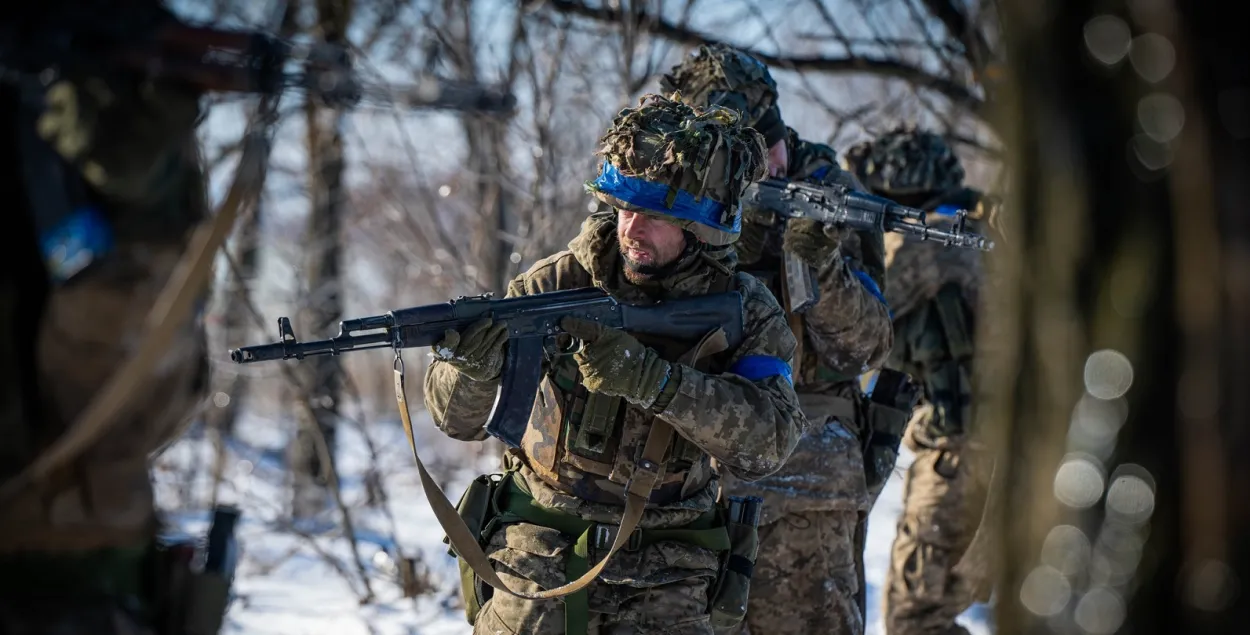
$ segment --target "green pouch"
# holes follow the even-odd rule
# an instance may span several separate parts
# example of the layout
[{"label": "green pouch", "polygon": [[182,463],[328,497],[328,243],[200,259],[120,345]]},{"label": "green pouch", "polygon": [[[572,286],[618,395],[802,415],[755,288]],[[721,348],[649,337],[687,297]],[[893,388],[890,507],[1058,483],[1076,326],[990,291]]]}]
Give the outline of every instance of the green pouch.
[{"label": "green pouch", "polygon": [[[500,474],[478,475],[466,489],[457,505],[458,513],[480,545],[488,538],[498,511],[494,502],[508,475]],[[474,624],[482,605],[489,599],[490,587],[481,583],[467,562],[456,553],[448,538],[444,537],[443,542],[449,545],[448,554],[457,557],[461,581],[461,590],[466,618],[470,625]]]},{"label": "green pouch", "polygon": [[721,575],[710,605],[710,621],[713,629],[719,632],[737,627],[743,620],[747,611],[751,578],[758,551],[758,522],[760,515],[760,499],[751,496],[746,500],[754,502],[754,509],[749,503],[737,509],[747,508],[745,512],[735,511],[736,497],[729,497],[730,505],[726,511],[727,519],[726,529],[729,537],[730,547],[721,566]]}]

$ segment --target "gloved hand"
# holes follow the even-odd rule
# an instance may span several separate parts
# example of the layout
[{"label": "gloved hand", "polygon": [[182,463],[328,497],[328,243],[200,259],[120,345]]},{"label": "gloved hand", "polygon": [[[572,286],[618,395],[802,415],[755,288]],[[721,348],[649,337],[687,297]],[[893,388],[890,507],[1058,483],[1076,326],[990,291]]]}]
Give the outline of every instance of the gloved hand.
[{"label": "gloved hand", "polygon": [[841,232],[839,228],[813,219],[793,218],[788,220],[783,240],[783,249],[794,254],[806,263],[819,270],[829,262],[841,244]]},{"label": "gloved hand", "polygon": [[483,318],[467,327],[461,332],[447,330],[443,338],[433,348],[434,357],[447,363],[466,376],[477,381],[490,381],[499,377],[504,359],[504,346],[508,339],[507,324],[503,322],[496,323],[490,318]]},{"label": "gloved hand", "polygon": [[663,389],[672,370],[670,363],[662,359],[658,353],[623,331],[608,329],[596,322],[566,316],[561,321],[561,326],[567,333],[583,342],[583,347],[574,356],[583,377],[582,383],[590,392],[621,397],[642,408],[651,408]]},{"label": "gloved hand", "polygon": [[763,256],[768,242],[769,234],[774,231],[775,214],[770,210],[752,205],[743,204],[743,219],[741,231],[739,238],[734,244],[740,263],[749,265],[758,262]]}]

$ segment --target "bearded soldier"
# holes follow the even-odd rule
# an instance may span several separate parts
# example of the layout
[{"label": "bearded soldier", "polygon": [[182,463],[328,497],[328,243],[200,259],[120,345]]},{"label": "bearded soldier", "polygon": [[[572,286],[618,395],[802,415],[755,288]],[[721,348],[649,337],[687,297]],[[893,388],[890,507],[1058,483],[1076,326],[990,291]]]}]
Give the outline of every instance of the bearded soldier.
[{"label": "bearded soldier", "polygon": [[[865,453],[874,435],[856,377],[883,362],[893,342],[889,314],[880,289],[885,264],[882,234],[854,232],[806,219],[791,219],[782,224],[773,210],[747,207],[738,251],[741,269],[754,275],[782,298],[782,251],[791,252],[817,273],[820,299],[803,313],[787,313],[799,346],[794,374],[801,405],[812,427],[781,471],[752,483],[727,476],[725,493],[759,495],[766,502],[746,624],[753,633],[862,633],[862,547],[856,535],[884,478],[865,470]],[[777,101],[777,87],[767,68],[755,58],[725,46],[703,46],[661,79],[661,87],[696,105],[721,104],[742,112],[769,144],[769,169],[774,177],[858,186],[854,179],[838,167],[833,149],[803,140],[784,124]],[[897,448],[897,440],[885,444]]]},{"label": "bearded soldier", "polygon": [[[989,475],[983,450],[978,448],[968,427],[971,422],[974,316],[983,277],[981,254],[976,250],[948,249],[935,242],[915,241],[892,234],[888,240],[888,299],[893,310],[896,345],[888,364],[915,376],[923,385],[925,402],[911,422],[904,441],[916,456],[906,476],[903,514],[899,522],[887,578],[884,621],[890,635],[942,635],[967,633],[954,619],[975,601],[988,599],[988,572],[955,568],[971,542],[982,514]],[[930,212],[930,225],[950,224],[950,210],[968,209],[974,224],[986,214],[983,194],[963,186],[964,170],[948,144],[937,134],[908,125],[898,127],[873,141],[859,144],[847,151],[844,165],[876,194]]]},{"label": "bearded soldier", "polygon": [[[59,438],[130,355],[143,333],[145,317],[185,249],[190,230],[206,216],[206,198],[195,133],[200,97],[194,90],[144,80],[121,71],[64,73],[49,87],[11,70],[5,57],[5,80],[0,86],[1,146],[6,154],[2,198],[9,204],[7,264],[0,268],[0,439],[0,482],[15,478]],[[199,400],[206,373],[202,324],[197,318],[180,325],[176,343],[156,366],[148,386],[120,413],[117,426],[73,461],[0,504],[0,633],[144,634],[153,632],[153,581],[146,577],[157,525],[147,461],[149,454],[171,439]],[[6,13],[2,27],[8,52],[45,50],[32,25],[45,26],[79,3],[52,1]],[[168,17],[158,2],[123,2],[135,23]]]},{"label": "bearded soldier", "polygon": [[[709,605],[727,549],[714,541],[718,481],[710,461],[714,457],[725,471],[754,479],[775,471],[789,456],[807,426],[790,381],[795,342],[776,300],[755,278],[735,273],[734,243],[740,230],[740,197],[745,187],[765,175],[763,140],[729,109],[696,110],[685,104],[651,94],[637,107],[621,110],[601,139],[602,168],[587,190],[614,210],[590,215],[568,249],[538,262],[508,285],[509,297],[597,286],[627,304],[737,290],[743,298],[744,334],[740,344],[711,356],[679,361],[695,344],[608,330],[593,323],[566,317],[561,326],[584,344],[577,354],[556,358],[544,367],[545,377],[521,449],[508,451],[504,517],[528,521],[493,523],[482,539],[493,566],[510,588],[524,592],[555,588],[605,553],[621,520],[631,476],[653,469],[651,435],[660,424],[677,432],[659,460],[663,477],[650,492],[640,528],[589,588],[559,600],[529,600],[495,590],[488,599],[467,592],[466,604],[485,599],[473,620],[476,633],[712,633]],[[425,402],[439,428],[454,439],[481,440],[500,376],[508,325],[482,321],[438,343],[425,383]],[[744,597],[723,603],[744,605]]]}]

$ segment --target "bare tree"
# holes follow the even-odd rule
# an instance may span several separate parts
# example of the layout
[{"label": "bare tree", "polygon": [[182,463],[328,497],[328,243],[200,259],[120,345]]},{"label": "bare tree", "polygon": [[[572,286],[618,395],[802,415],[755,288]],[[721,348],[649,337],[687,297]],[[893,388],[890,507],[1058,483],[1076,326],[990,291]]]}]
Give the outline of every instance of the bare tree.
[{"label": "bare tree", "polygon": [[[344,199],[344,162],[343,113],[341,109],[324,106],[313,99],[306,99],[305,106],[311,205],[303,246],[309,293],[302,317],[303,328],[310,333],[327,333],[342,318],[341,227]],[[293,480],[293,512],[296,517],[308,517],[324,508],[327,469],[331,471],[335,446],[335,435],[343,381],[341,364],[338,356],[320,356],[304,361],[309,378],[305,386],[310,390],[316,427],[326,442],[327,457],[317,451],[318,444],[308,436],[315,433],[309,426],[300,426],[288,460]],[[331,45],[345,46],[352,13],[352,0],[316,0],[315,38]]]}]

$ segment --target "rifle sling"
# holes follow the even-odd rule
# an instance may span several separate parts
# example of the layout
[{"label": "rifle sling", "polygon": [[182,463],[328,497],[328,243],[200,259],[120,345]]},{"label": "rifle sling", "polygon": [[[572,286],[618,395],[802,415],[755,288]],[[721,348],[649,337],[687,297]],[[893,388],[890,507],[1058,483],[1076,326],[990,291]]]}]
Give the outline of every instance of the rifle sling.
[{"label": "rifle sling", "polygon": [[[582,591],[600,575],[613,555],[628,544],[643,515],[648,498],[656,483],[662,479],[665,469],[665,455],[674,437],[673,427],[658,417],[653,417],[641,458],[635,465],[633,474],[626,485],[626,502],[617,533],[609,550],[599,562],[576,579],[556,588],[530,593],[519,592],[510,588],[496,573],[481,546],[442,489],[429,473],[420,456],[416,444],[406,396],[405,379],[402,361],[397,357],[394,372],[394,387],[399,413],[416,462],[423,490],[438,521],[455,551],[479,578],[495,589],[523,599],[538,600],[559,598]],[[691,365],[700,358],[727,350],[728,344],[724,331],[719,328],[703,337],[697,345],[680,358],[679,363]],[[585,545],[575,546],[577,552],[586,552]]]}]

